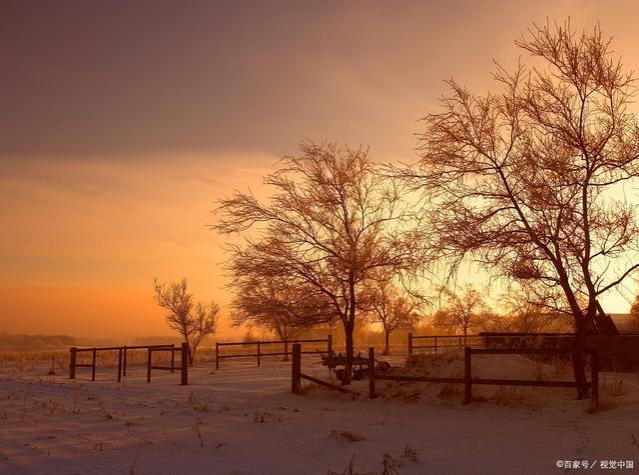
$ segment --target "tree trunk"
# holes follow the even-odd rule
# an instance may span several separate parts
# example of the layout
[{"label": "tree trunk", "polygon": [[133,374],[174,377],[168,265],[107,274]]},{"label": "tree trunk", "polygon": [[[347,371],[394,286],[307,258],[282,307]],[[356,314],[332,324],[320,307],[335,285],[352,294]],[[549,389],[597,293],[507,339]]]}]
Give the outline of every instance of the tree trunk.
[{"label": "tree trunk", "polygon": [[[586,399],[588,395],[587,381],[586,376],[584,359],[582,353],[577,353],[572,356],[573,371],[576,383],[578,384],[577,391],[577,399]],[[585,347],[585,331],[586,327],[580,316],[576,316],[576,333],[574,341],[573,350],[582,351]]]},{"label": "tree trunk", "polygon": [[389,345],[389,343],[390,331],[385,329],[385,345],[384,350],[382,354],[387,356],[388,355],[390,354]]},{"label": "tree trunk", "polygon": [[193,367],[194,363],[194,359],[196,348],[197,347],[193,347],[187,340],[188,352],[188,363],[190,367]]},{"label": "tree trunk", "polygon": [[[565,269],[557,269],[560,277],[560,284],[565,295],[575,320],[575,335],[573,349],[580,351],[584,349],[585,345],[585,336],[589,326],[595,331],[597,330],[594,319],[594,313],[583,314],[580,308],[576,298],[570,286]],[[573,371],[577,388],[577,399],[586,399],[588,394],[587,384],[583,354],[578,352],[572,358]]]},{"label": "tree trunk", "polygon": [[354,355],[354,346],[353,335],[355,323],[356,311],[355,283],[352,271],[350,272],[348,286],[349,284],[349,302],[348,311],[344,318],[345,341],[346,359],[345,372],[343,384],[350,384],[352,376],[352,372]]},{"label": "tree trunk", "polygon": [[347,322],[344,326],[345,336],[345,340],[346,362],[344,370],[345,370],[344,378],[342,384],[346,385],[351,383],[353,362],[354,356],[354,345],[353,334],[354,324]]}]

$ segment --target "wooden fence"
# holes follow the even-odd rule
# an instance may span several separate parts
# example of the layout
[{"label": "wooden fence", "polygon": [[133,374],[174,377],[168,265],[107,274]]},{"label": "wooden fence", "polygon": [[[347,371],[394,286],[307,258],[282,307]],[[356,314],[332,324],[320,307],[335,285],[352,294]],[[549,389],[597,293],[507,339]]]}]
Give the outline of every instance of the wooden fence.
[{"label": "wooden fence", "polygon": [[[599,407],[599,365],[598,348],[594,346],[585,350],[565,349],[489,349],[464,347],[464,377],[441,377],[377,374],[375,369],[376,364],[374,347],[369,348],[368,357],[368,372],[369,382],[368,389],[370,398],[376,398],[376,381],[396,381],[464,384],[465,388],[463,404],[469,404],[472,400],[472,385],[500,385],[540,387],[576,388],[583,387],[589,389],[592,403],[595,407]],[[543,355],[547,356],[562,355],[575,356],[581,354],[587,354],[590,358],[591,373],[589,381],[582,385],[576,381],[546,381],[536,380],[472,378],[472,354],[497,355],[511,354],[528,355]],[[295,394],[301,394],[301,380],[306,380],[341,392],[358,395],[358,392],[319,379],[302,372],[301,357],[302,353],[300,344],[293,344],[291,372],[291,392]]]},{"label": "wooden fence", "polygon": [[591,371],[591,380],[585,384],[586,388],[590,389],[591,399],[595,407],[599,407],[599,368],[598,347],[593,347],[584,350],[566,349],[486,349],[465,347],[464,360],[464,378],[426,377],[395,375],[377,375],[375,371],[375,359],[374,348],[369,348],[368,372],[369,376],[369,398],[376,398],[375,384],[377,380],[447,383],[459,383],[465,385],[464,404],[472,402],[472,385],[500,385],[567,388],[578,388],[582,386],[576,381],[552,381],[472,378],[472,354],[499,355],[509,354],[532,355],[544,355],[548,356],[561,355],[567,355],[574,356],[580,354],[586,354],[590,355]]},{"label": "wooden fence", "polygon": [[[427,349],[436,354],[442,349],[455,348],[460,348],[468,346],[483,346],[483,339],[482,335],[468,335],[464,337],[463,335],[428,335],[418,336],[408,332],[408,355],[411,356],[414,354],[414,350],[419,349]],[[418,344],[424,341],[429,344]]]},{"label": "wooden fence", "polygon": [[[121,382],[122,378],[127,375],[127,356],[129,351],[134,350],[147,350],[147,382],[151,382],[151,369],[175,371],[175,353],[180,351],[181,355],[180,369],[181,371],[181,384],[185,385],[188,384],[188,345],[184,342],[181,348],[170,345],[153,345],[131,346],[107,347],[80,348],[74,347],[70,348],[70,354],[69,379],[76,379],[77,368],[85,367],[92,368],[91,380],[95,382],[95,378],[97,363],[97,353],[101,352],[118,351],[118,356],[117,382]],[[154,366],[152,363],[152,355],[157,352],[171,352],[171,366]],[[77,362],[77,355],[84,352],[91,353],[92,358],[91,363],[86,363],[82,364]]]},{"label": "wooden fence", "polygon": [[300,343],[294,343],[292,349],[292,377],[291,390],[293,394],[301,394],[301,381],[304,379],[316,384],[345,393],[353,395],[359,395],[359,393],[339,385],[332,384],[328,382],[303,373],[301,370],[301,354],[310,352],[302,352]]},{"label": "wooden fence", "polygon": [[[261,358],[265,356],[284,356],[287,362],[289,355],[289,344],[308,343],[326,343],[327,348],[326,351],[330,353],[333,347],[332,339],[332,335],[329,334],[326,339],[312,339],[257,341],[251,342],[216,342],[215,351],[215,359],[216,369],[219,369],[221,359],[255,357],[257,360],[257,366],[260,367],[261,363]],[[256,346],[256,353],[223,355],[220,354],[220,348],[226,346]],[[275,344],[284,344],[284,352],[263,352],[261,347]],[[308,351],[304,353],[317,353],[317,351]]]}]

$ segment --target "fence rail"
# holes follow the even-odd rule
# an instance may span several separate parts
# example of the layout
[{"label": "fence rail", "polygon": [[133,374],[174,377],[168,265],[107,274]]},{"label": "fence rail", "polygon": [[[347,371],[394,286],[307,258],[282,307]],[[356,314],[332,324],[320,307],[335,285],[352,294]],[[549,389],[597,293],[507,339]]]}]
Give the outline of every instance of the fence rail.
[{"label": "fence rail", "polygon": [[359,395],[360,393],[349,389],[342,386],[333,384],[306,374],[302,373],[301,366],[301,355],[304,353],[301,349],[301,345],[297,343],[292,346],[292,362],[291,366],[292,370],[292,379],[291,390],[293,394],[301,394],[301,381],[304,379],[316,384],[344,393],[355,395]]},{"label": "fence rail", "polygon": [[[329,334],[326,339],[308,339],[286,340],[276,340],[245,342],[216,342],[215,351],[215,359],[216,369],[219,369],[221,359],[242,358],[252,357],[257,359],[257,366],[260,367],[262,357],[269,356],[284,356],[286,361],[291,353],[289,350],[289,344],[308,343],[326,343],[327,349],[326,351],[330,353],[333,347],[332,339],[332,335]],[[220,354],[220,348],[227,346],[256,346],[256,353],[228,355],[224,355]],[[284,352],[263,352],[261,347],[275,344],[284,345]],[[306,354],[316,353],[318,351],[307,351]]]},{"label": "fence rail", "polygon": [[[588,349],[581,350],[569,349],[485,349],[465,347],[464,354],[464,378],[425,377],[392,375],[378,375],[375,371],[375,357],[374,348],[369,348],[368,374],[369,378],[369,398],[376,398],[375,383],[378,380],[445,383],[459,383],[465,385],[464,404],[472,402],[472,385],[502,385],[535,387],[584,388],[590,389],[591,401],[595,407],[599,407],[599,361],[598,348],[594,346]],[[574,357],[578,355],[588,354],[590,358],[591,373],[590,380],[582,384],[576,381],[545,381],[510,379],[472,378],[472,354],[499,355],[511,354],[542,355],[570,355]]]},{"label": "fence rail", "polygon": [[[188,384],[188,345],[184,342],[181,348],[170,345],[149,345],[119,346],[84,348],[70,347],[70,354],[69,379],[76,379],[77,368],[87,367],[92,369],[91,380],[95,381],[96,370],[97,366],[97,353],[101,352],[118,351],[118,365],[117,378],[118,384],[127,374],[127,355],[129,350],[147,350],[147,382],[151,382],[151,370],[171,370],[173,373],[177,368],[175,365],[175,352],[181,352],[181,384],[185,385]],[[171,367],[152,365],[152,356],[154,352],[171,352]],[[92,355],[92,363],[77,363],[77,354],[89,351]]]},{"label": "fence rail", "polygon": [[[408,352],[409,356],[413,355],[415,349],[430,349],[433,353],[437,354],[439,349],[456,348],[460,348],[468,346],[482,346],[484,342],[483,335],[477,335],[414,335],[409,332],[408,335]],[[425,340],[431,344],[421,345],[415,343],[424,340]]]}]

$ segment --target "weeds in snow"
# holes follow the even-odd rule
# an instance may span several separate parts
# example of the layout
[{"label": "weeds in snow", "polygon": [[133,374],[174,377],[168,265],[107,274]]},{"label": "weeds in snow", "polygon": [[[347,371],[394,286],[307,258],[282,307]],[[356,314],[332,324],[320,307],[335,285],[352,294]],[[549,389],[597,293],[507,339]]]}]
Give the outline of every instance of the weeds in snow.
[{"label": "weeds in snow", "polygon": [[200,428],[202,424],[202,422],[200,418],[198,416],[194,427],[194,428],[197,433],[200,443],[200,447],[204,447],[204,444],[202,434]]},{"label": "weeds in snow", "polygon": [[401,462],[400,462],[395,459],[389,454],[385,453],[382,460],[383,469],[380,475],[399,475],[400,473],[398,469],[402,466]]},{"label": "weeds in snow", "polygon": [[383,392],[383,396],[388,399],[397,399],[401,400],[405,402],[416,402],[420,400],[422,396],[422,390],[410,386],[411,383],[406,384],[398,383],[390,383],[384,388]]},{"label": "weeds in snow", "polygon": [[377,475],[373,472],[357,472],[354,468],[354,457],[355,459],[354,455],[349,462],[347,466],[344,471],[340,472],[336,472],[329,470],[326,475]]},{"label": "weeds in snow", "polygon": [[78,386],[75,387],[72,411],[73,414],[79,413],[80,411],[77,406],[80,393],[80,388],[82,387],[78,385]]},{"label": "weeds in snow", "polygon": [[112,414],[107,411],[106,406],[104,400],[100,397],[94,397],[91,399],[93,399],[97,402],[101,415],[101,417],[107,420],[113,419],[113,418]]},{"label": "weeds in snow", "polygon": [[605,393],[611,396],[617,397],[623,395],[625,392],[624,377],[615,371],[611,379],[607,377],[604,377],[603,384],[603,389]]},{"label": "weeds in snow", "polygon": [[[384,453],[382,457],[382,469],[380,473],[370,471],[366,472],[360,472],[355,469],[354,464],[354,460],[355,456],[352,457],[344,471],[340,472],[334,472],[329,470],[327,475],[400,475],[399,469],[404,466],[404,464],[387,453]],[[417,452],[409,446],[406,446],[402,457],[406,458],[411,462],[418,462]]]},{"label": "weeds in snow", "polygon": [[129,466],[129,475],[134,475],[136,469],[140,451],[140,448],[137,449],[137,450],[134,458]]},{"label": "weeds in snow", "polygon": [[196,393],[195,394],[192,390],[189,395],[188,401],[194,411],[207,412],[211,411],[210,410],[207,404],[203,404],[200,400]]},{"label": "weeds in snow", "polygon": [[402,455],[401,454],[402,457],[407,459],[411,462],[415,463],[419,461],[417,451],[409,445],[406,445],[406,446]]},{"label": "weeds in snow", "polygon": [[519,388],[515,386],[499,386],[492,395],[489,400],[497,405],[508,406],[522,406],[526,399],[526,394]]},{"label": "weeds in snow", "polygon": [[280,417],[269,412],[256,411],[254,414],[253,422],[263,424],[269,422],[281,422],[282,420]]},{"label": "weeds in snow", "polygon": [[461,392],[457,384],[447,383],[442,386],[440,390],[437,394],[437,397],[441,399],[448,399],[453,397],[457,397]]},{"label": "weeds in snow", "polygon": [[103,442],[101,441],[97,441],[94,446],[94,450],[99,453],[103,453],[104,448],[103,446]]},{"label": "weeds in snow", "polygon": [[356,442],[365,440],[364,437],[355,433],[348,431],[332,430],[329,436],[330,438],[334,438],[339,441]]}]

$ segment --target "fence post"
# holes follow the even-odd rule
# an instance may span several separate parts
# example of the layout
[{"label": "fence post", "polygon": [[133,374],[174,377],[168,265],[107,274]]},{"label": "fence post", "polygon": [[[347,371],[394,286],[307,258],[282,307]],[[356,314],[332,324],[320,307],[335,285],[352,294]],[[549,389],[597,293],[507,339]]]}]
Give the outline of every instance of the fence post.
[{"label": "fence post", "polygon": [[375,384],[375,362],[374,347],[369,347],[368,364],[369,388],[369,398],[373,399],[376,397]]},{"label": "fence post", "polygon": [[123,352],[123,376],[126,376],[127,374],[127,346],[125,346]]},{"label": "fence post", "polygon": [[333,341],[332,334],[329,334],[327,338],[327,351],[329,354],[330,355],[332,353],[333,349]]},{"label": "fence post", "polygon": [[171,353],[171,372],[174,373],[175,371],[175,350],[176,352],[175,344],[172,344]]},{"label": "fence post", "polygon": [[412,338],[413,340],[412,332],[409,332],[408,335],[408,355],[411,356],[412,356],[413,352],[413,345]]},{"label": "fence post", "polygon": [[219,342],[216,342],[215,355],[215,360],[216,370],[220,369],[219,368]]},{"label": "fence post", "polygon": [[288,361],[289,360],[288,355],[288,340],[284,340],[284,350],[285,354],[284,361]]},{"label": "fence post", "polygon": [[464,369],[465,391],[465,395],[464,399],[463,404],[468,404],[472,401],[471,378],[471,348],[466,346],[464,353],[465,359],[464,357],[465,365]]},{"label": "fence post", "polygon": [[151,383],[151,374],[152,354],[152,350],[149,346],[149,348],[147,348],[148,353],[147,358],[147,383]]},{"label": "fence post", "polygon": [[291,368],[292,368],[291,391],[295,394],[299,394],[300,390],[301,382],[301,347],[299,343],[294,343],[292,349],[292,363]]},{"label": "fence post", "polygon": [[92,355],[92,381],[95,381],[96,365],[97,348],[93,348]]},{"label": "fence post", "polygon": [[434,353],[437,354],[438,352],[438,344],[437,346],[438,340],[438,338],[435,334],[434,339]]},{"label": "fence post", "polygon": [[599,354],[597,346],[593,346],[590,351],[591,363],[591,400],[594,407],[599,408],[599,375],[598,377],[599,370]]},{"label": "fence post", "polygon": [[258,341],[257,344],[257,366],[260,367],[261,363],[261,352],[260,341]]},{"label": "fence post", "polygon": [[123,352],[122,348],[119,348],[118,351],[118,383],[122,382],[121,381],[122,375],[122,360]]},{"label": "fence post", "polygon": [[77,352],[77,347],[71,347],[70,350],[70,359],[69,374],[69,378],[71,379],[75,379],[76,375]]},{"label": "fence post", "polygon": [[188,357],[189,359],[188,352],[188,343],[182,343],[181,352],[181,385],[188,385]]}]

